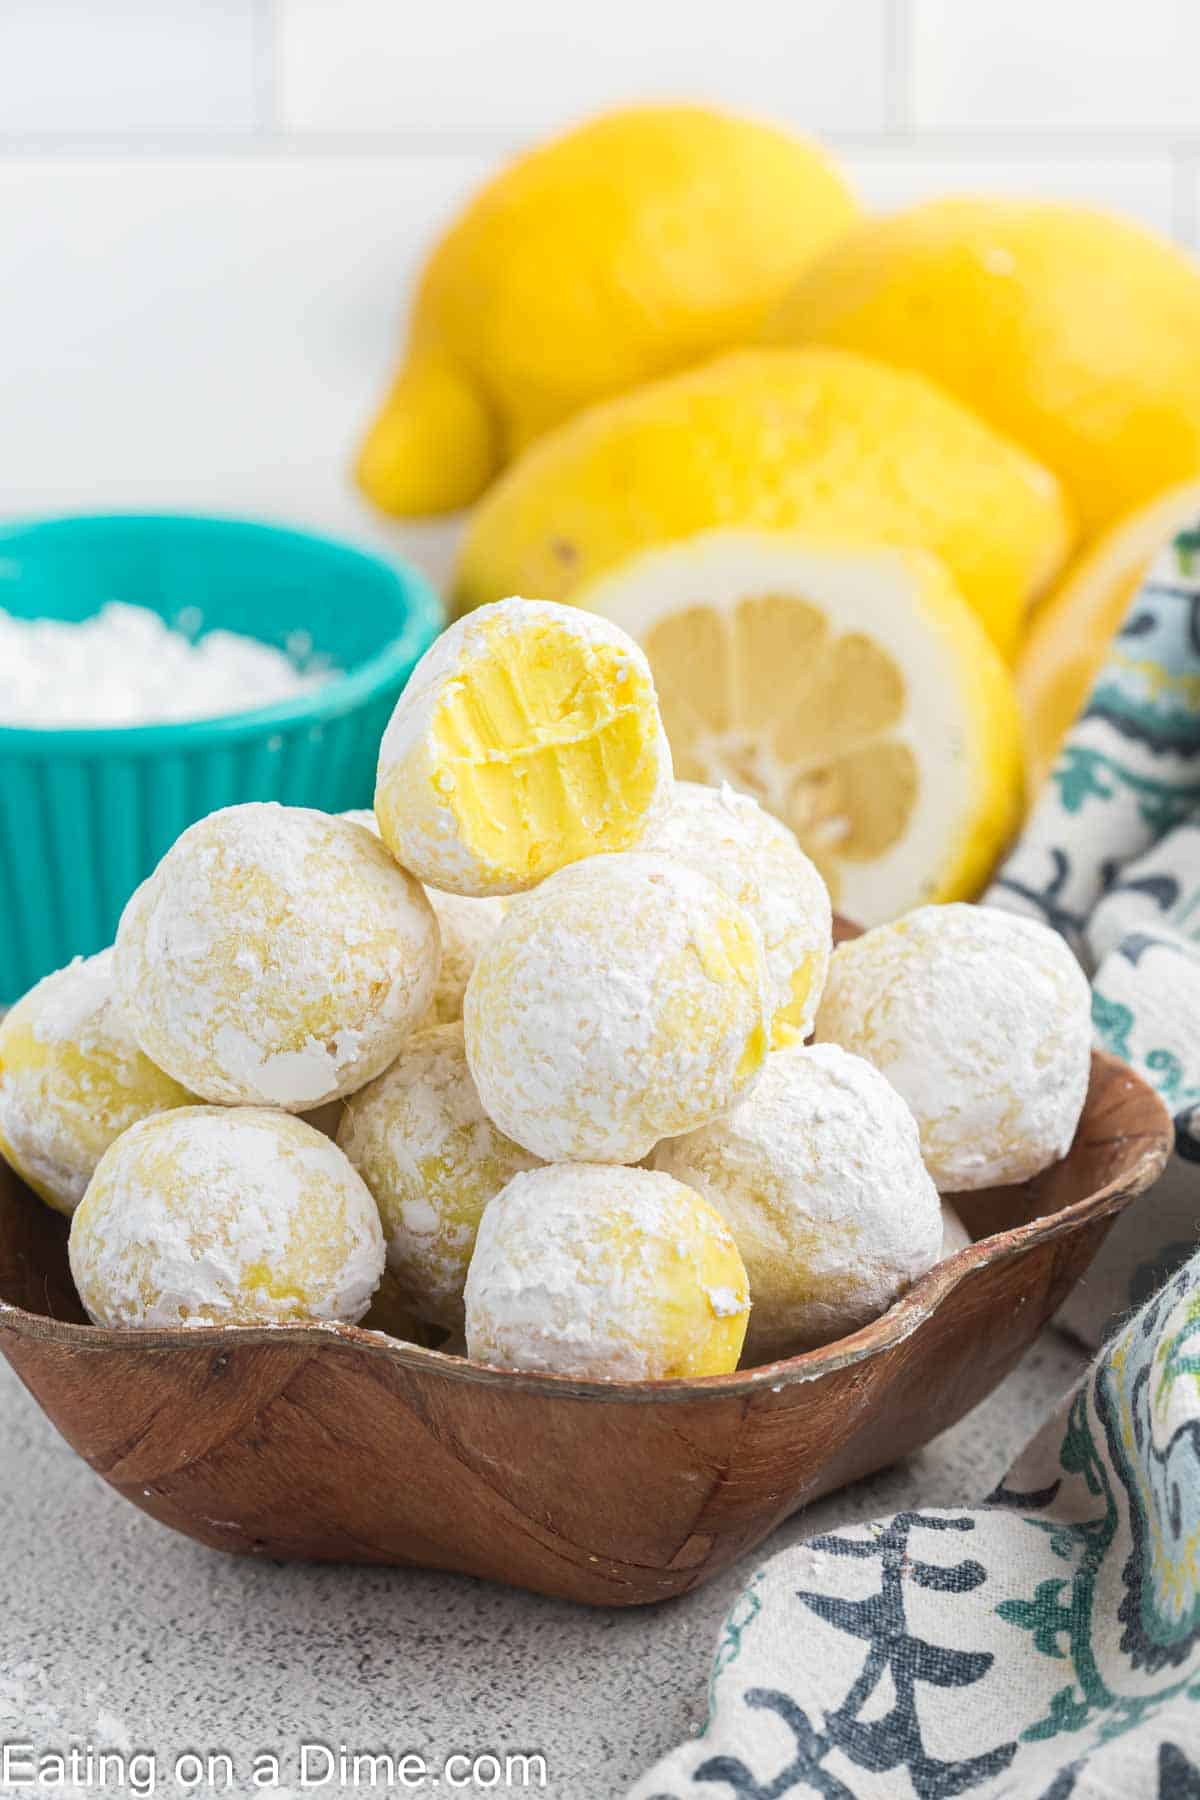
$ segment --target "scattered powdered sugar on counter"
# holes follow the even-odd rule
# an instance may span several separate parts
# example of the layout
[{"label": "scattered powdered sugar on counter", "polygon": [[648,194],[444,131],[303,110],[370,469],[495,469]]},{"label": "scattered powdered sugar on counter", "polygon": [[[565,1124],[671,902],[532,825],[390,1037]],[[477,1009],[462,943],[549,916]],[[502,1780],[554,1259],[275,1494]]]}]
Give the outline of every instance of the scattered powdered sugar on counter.
[{"label": "scattered powdered sugar on counter", "polygon": [[317,687],[329,678],[329,668],[301,672],[283,652],[254,638],[217,629],[194,641],[147,609],[112,601],[94,616],[79,622],[19,618],[0,609],[0,725],[31,727],[123,726],[200,719],[271,705]]}]

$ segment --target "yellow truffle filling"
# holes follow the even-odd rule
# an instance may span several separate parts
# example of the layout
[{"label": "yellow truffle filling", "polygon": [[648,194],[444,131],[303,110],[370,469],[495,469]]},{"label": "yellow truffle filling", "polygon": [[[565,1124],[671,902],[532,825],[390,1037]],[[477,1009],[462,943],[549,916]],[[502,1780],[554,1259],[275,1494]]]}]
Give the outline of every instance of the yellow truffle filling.
[{"label": "yellow truffle filling", "polygon": [[638,842],[659,778],[659,721],[653,685],[617,646],[593,643],[549,620],[519,634],[504,633],[492,654],[476,658],[450,686],[435,714],[432,731],[438,753],[433,780],[441,801],[452,809],[464,844],[482,865],[515,882],[532,885],[560,867],[598,851],[621,851]]},{"label": "yellow truffle filling", "polygon": [[[713,931],[694,935],[690,943],[716,992],[705,1004],[722,1008],[728,1018],[733,1016],[740,992],[757,992],[761,979],[761,962],[749,919],[726,915],[719,919]],[[762,1065],[768,1050],[767,1033],[759,1021],[752,1027],[745,1040],[734,1078],[740,1088],[747,1084]],[[675,1005],[665,1010],[664,1030],[668,1037],[677,1030],[691,1037],[698,1035],[700,1021],[694,1017],[697,1003],[693,997],[691,1004]]]},{"label": "yellow truffle filling", "polygon": [[[29,1105],[43,1109],[48,1118],[56,1120],[59,1132],[68,1134],[76,1157],[98,1160],[116,1136],[141,1117],[192,1103],[193,1096],[146,1057],[131,1049],[126,1055],[100,1048],[84,1050],[69,1042],[43,1040],[32,1025],[21,1019],[22,1001],[13,1009],[0,1027],[0,1085],[21,1083]],[[46,1204],[69,1215],[70,1208],[21,1153],[0,1132],[0,1154]]]},{"label": "yellow truffle filling", "polygon": [[[692,1192],[690,1206],[673,1208],[668,1229],[649,1235],[639,1226],[636,1215],[618,1206],[597,1227],[597,1236],[604,1242],[629,1291],[653,1294],[653,1330],[659,1378],[698,1377],[728,1373],[737,1368],[747,1328],[751,1303],[745,1266],[722,1216]],[[614,1321],[617,1331],[632,1321]]]},{"label": "yellow truffle filling", "polygon": [[777,1010],[772,1021],[771,1049],[777,1050],[798,1042],[803,1036],[801,1027],[817,970],[819,958],[816,952],[808,952],[791,972],[791,999]]}]

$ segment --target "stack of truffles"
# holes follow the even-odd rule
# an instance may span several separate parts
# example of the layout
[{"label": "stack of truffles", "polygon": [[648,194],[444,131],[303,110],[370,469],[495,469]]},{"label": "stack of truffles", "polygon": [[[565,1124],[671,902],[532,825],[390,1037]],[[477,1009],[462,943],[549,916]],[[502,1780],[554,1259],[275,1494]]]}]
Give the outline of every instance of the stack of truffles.
[{"label": "stack of truffles", "polygon": [[414,672],[382,742],[373,817],[250,804],[214,813],[185,832],[125,908],[114,949],[48,976],[0,1026],[0,1151],[41,1198],[71,1218],[70,1263],[83,1306],[98,1325],[131,1328],[355,1321],[501,1367],[624,1380],[714,1375],[825,1343],[875,1318],[943,1254],[943,1193],[1024,1180],[1067,1152],[1086,1096],[1090,1032],[1087,982],[1060,939],[1038,925],[963,905],[924,908],[833,950],[829,894],[792,834],[743,795],[676,782],[647,660],[620,628],[576,609],[515,599],[481,609],[445,633]]}]

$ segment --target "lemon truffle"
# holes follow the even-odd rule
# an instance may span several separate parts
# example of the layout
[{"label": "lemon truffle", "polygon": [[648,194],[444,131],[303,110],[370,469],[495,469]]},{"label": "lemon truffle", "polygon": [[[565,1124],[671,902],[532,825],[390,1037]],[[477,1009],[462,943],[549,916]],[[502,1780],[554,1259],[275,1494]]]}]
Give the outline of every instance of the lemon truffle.
[{"label": "lemon truffle", "polygon": [[460,1331],[463,1323],[463,1288],[482,1210],[516,1173],[536,1166],[536,1159],[504,1135],[485,1114],[467,1063],[460,1021],[422,1030],[409,1039],[392,1067],[348,1101],[337,1140],[380,1206],[389,1266],[401,1305],[423,1320]]},{"label": "lemon truffle", "polygon": [[502,1367],[602,1380],[648,1380],[727,1373],[738,1365],[750,1304],[745,1270],[727,1224],[698,1195],[666,1174],[622,1167],[578,1164],[544,1168],[516,1176],[483,1214],[466,1285],[466,1338],[470,1359]]},{"label": "lemon truffle", "polygon": [[807,1037],[812,1029],[832,950],[832,914],[829,894],[821,875],[788,827],[762,809],[755,800],[725,784],[720,789],[689,782],[676,782],[670,808],[641,846],[678,858],[711,878],[747,910],[762,934],[773,994],[772,1042],[775,1048]]},{"label": "lemon truffle", "polygon": [[445,632],[417,665],[395,708],[381,745],[374,805],[382,837],[399,863],[436,889],[477,896],[521,892],[581,857],[633,847],[667,803],[672,777],[671,758],[646,657],[619,627],[579,609],[516,598],[478,609]]},{"label": "lemon truffle", "polygon": [[426,889],[438,923],[441,942],[441,962],[430,1011],[429,1023],[449,1023],[461,1020],[466,987],[481,950],[494,934],[504,915],[507,903],[502,897],[470,897]]},{"label": "lemon truffle", "polygon": [[83,1305],[94,1322],[103,1326],[162,1327],[321,1321],[355,1322],[366,1312],[384,1269],[384,1242],[377,1208],[364,1183],[337,1146],[299,1119],[276,1110],[188,1107],[134,1125],[107,1150],[73,1219],[69,1246],[71,1271]]},{"label": "lemon truffle", "polygon": [[703,1124],[736,1103],[758,1074],[766,1052],[770,991],[760,933],[746,912],[708,878],[660,854],[636,852],[590,859],[562,870],[512,906],[475,965],[464,1005],[467,1053],[484,1108],[504,1133],[545,1161],[638,1162],[663,1138]]},{"label": "lemon truffle", "polygon": [[420,884],[397,866],[376,837],[350,821],[307,809],[252,803],[215,812],[185,831],[126,907],[118,929],[114,969],[117,994],[142,1051],[203,1099],[222,1104],[268,1105],[305,1113],[356,1090],[386,1067],[430,1005],[439,966],[437,921]]},{"label": "lemon truffle", "polygon": [[986,906],[926,906],[843,945],[834,953],[815,1035],[866,1058],[900,1091],[917,1119],[925,1161],[939,1189],[948,1192],[1023,1182],[1065,1155],[1073,1140],[1088,1088],[1091,1036],[1089,985],[1063,939],[1048,927]]},{"label": "lemon truffle", "polygon": [[54,1209],[69,1216],[78,1205],[103,1152],[124,1131],[139,1120],[170,1108],[193,1104],[195,1097],[142,1054],[113,995],[112,952],[108,950],[75,962],[39,981],[0,1021],[0,1154],[38,1195]]},{"label": "lemon truffle", "polygon": [[755,1090],[723,1120],[658,1146],[652,1165],[692,1187],[714,1206],[727,1221],[747,1269],[753,1301],[747,1344],[747,1359],[760,1363],[832,1341],[876,1318],[941,1255],[943,1224],[938,1194],[922,1162],[917,1125],[901,1097],[870,1064],[833,1046],[794,1046],[771,1055]]},{"label": "lemon truffle", "polygon": [[[481,897],[461,895],[427,887],[426,892],[439,926],[441,945],[441,962],[427,1023],[446,1023],[461,1019],[465,989],[479,952],[503,918],[506,901],[501,896]],[[379,837],[378,823],[373,812],[357,810],[343,813],[341,817],[364,826]]]}]

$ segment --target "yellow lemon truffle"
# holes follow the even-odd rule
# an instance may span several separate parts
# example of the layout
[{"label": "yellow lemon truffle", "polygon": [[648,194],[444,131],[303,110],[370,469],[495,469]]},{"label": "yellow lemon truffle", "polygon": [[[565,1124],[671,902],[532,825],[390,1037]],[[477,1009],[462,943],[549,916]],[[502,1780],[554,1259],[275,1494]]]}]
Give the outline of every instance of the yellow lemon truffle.
[{"label": "yellow lemon truffle", "polygon": [[319,1321],[355,1322],[366,1312],[384,1269],[384,1243],[377,1207],[365,1185],[336,1145],[299,1119],[275,1110],[188,1107],[134,1125],[107,1150],[72,1221],[69,1247],[71,1271],[83,1305],[94,1322],[104,1326],[163,1327]]},{"label": "yellow lemon truffle", "polygon": [[546,1167],[516,1176],[483,1214],[466,1285],[466,1337],[470,1359],[502,1367],[601,1380],[650,1380],[723,1374],[736,1368],[751,1304],[746,1273],[729,1229],[718,1213],[685,1185],[660,1172],[592,1164]]},{"label": "yellow lemon truffle", "polygon": [[381,1211],[389,1265],[400,1303],[419,1318],[457,1331],[463,1327],[462,1294],[479,1220],[487,1204],[517,1172],[535,1167],[537,1159],[502,1134],[485,1114],[467,1063],[461,1021],[422,1030],[410,1039],[391,1068],[348,1101],[337,1142],[366,1182]]},{"label": "yellow lemon truffle", "polygon": [[0,1154],[42,1199],[56,1210],[69,1216],[79,1203],[102,1154],[119,1135],[137,1121],[167,1109],[191,1104],[196,1098],[142,1054],[113,996],[112,951],[106,951],[48,975],[13,1006],[0,1023]]},{"label": "yellow lemon truffle", "polygon": [[579,610],[512,598],[481,610],[449,629],[422,658],[397,704],[380,749],[375,804],[381,835],[398,862],[435,888],[465,895],[511,894],[531,888],[560,867],[599,852],[633,847],[667,803],[673,768],[645,655],[619,627]]},{"label": "yellow lemon truffle", "polygon": [[864,1057],[883,1073],[909,1104],[920,1130],[924,1160],[940,1190],[950,1192],[1023,1182],[1067,1154],[1085,1102],[1090,1072],[1091,1022],[1089,984],[1062,937],[1044,925],[994,908],[956,904],[923,907],[841,946],[834,954],[817,1024],[817,1037]]},{"label": "yellow lemon truffle", "polygon": [[384,1069],[428,1009],[439,969],[437,920],[419,883],[396,865],[377,838],[349,821],[305,809],[254,803],[214,812],[184,833],[127,905],[118,929],[114,969],[117,994],[143,1052],[205,1100],[225,1104],[269,1105],[304,1113],[357,1089]]},{"label": "yellow lemon truffle", "polygon": [[692,1187],[720,1212],[730,1227],[747,1269],[754,1303],[747,1340],[747,1359],[760,1363],[819,1345],[857,1329],[884,1311],[941,1254],[943,1223],[938,1194],[922,1162],[917,1124],[900,1096],[870,1064],[833,1046],[795,1046],[772,1055],[754,1091],[727,1116],[702,1129],[657,1146],[652,1165]]},{"label": "yellow lemon truffle", "polygon": [[501,897],[475,897],[446,893],[431,888],[426,890],[439,926],[441,941],[441,964],[431,1006],[430,1022],[451,1023],[461,1020],[466,989],[476,961],[485,944],[490,941],[504,916],[507,902]]},{"label": "yellow lemon truffle", "polygon": [[787,826],[764,811],[755,800],[725,784],[718,788],[677,781],[670,810],[649,835],[644,847],[677,858],[711,878],[746,909],[761,931],[773,994],[772,1044],[776,1048],[806,1037],[812,1029],[832,950],[831,898],[820,874]]},{"label": "yellow lemon truffle", "polygon": [[[441,942],[441,964],[427,1023],[448,1023],[461,1019],[465,989],[479,951],[495,930],[503,916],[506,902],[502,896],[480,897],[455,894],[428,887],[426,892],[438,922]],[[378,821],[372,811],[356,810],[343,813],[341,817],[364,826],[379,837]]]},{"label": "yellow lemon truffle", "polygon": [[767,1053],[771,992],[760,932],[749,915],[712,880],[659,853],[637,852],[597,857],[564,869],[514,904],[475,964],[464,1006],[467,1054],[484,1108],[503,1132],[546,1161],[637,1163],[661,1139],[706,1123],[737,1102],[753,1082]]}]

